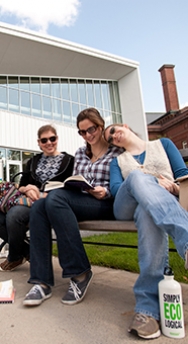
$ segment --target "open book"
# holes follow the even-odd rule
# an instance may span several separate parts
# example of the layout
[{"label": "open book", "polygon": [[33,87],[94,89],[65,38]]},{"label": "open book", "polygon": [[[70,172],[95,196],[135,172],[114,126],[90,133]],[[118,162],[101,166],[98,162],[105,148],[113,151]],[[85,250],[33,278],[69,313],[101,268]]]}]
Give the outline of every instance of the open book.
[{"label": "open book", "polygon": [[15,294],[15,290],[13,286],[13,282],[11,278],[10,280],[0,282],[0,303],[13,303],[14,301]]},{"label": "open book", "polygon": [[65,182],[55,181],[50,181],[45,184],[44,192],[45,191],[47,192],[54,189],[66,187],[77,188],[84,190],[94,189],[94,187],[89,183],[87,181],[82,175],[74,175],[76,176],[71,176],[64,181]]}]

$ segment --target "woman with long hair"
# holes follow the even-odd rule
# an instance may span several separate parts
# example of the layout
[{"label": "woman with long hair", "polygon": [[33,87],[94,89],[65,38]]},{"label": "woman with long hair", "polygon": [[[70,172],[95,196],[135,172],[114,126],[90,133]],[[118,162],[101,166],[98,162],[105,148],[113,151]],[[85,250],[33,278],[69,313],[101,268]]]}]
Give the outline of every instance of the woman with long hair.
[{"label": "woman with long hair", "polygon": [[111,162],[110,171],[110,187],[112,194],[115,198],[114,203],[114,215],[117,220],[134,220],[138,231],[138,253],[140,273],[134,287],[134,292],[136,300],[135,314],[128,330],[130,332],[136,332],[138,336],[147,339],[156,338],[160,336],[160,328],[159,324],[160,318],[158,294],[158,282],[163,279],[164,268],[168,261],[168,234],[172,237],[179,255],[185,260],[185,268],[188,269],[188,212],[183,209],[178,201],[179,187],[174,181],[177,178],[188,174],[188,170],[178,150],[171,140],[167,138],[151,141],[144,141],[139,137],[125,124],[121,125],[115,124],[105,128],[105,138],[108,143],[118,147],[122,147],[126,150]]},{"label": "woman with long hair", "polygon": [[77,118],[77,122],[78,132],[86,142],[85,146],[81,147],[76,151],[73,175],[82,175],[95,188],[85,192],[75,189],[68,189],[64,188],[51,191],[47,198],[39,200],[32,206],[30,218],[30,243],[31,247],[30,264],[30,278],[28,282],[34,284],[22,303],[26,306],[31,306],[40,305],[43,301],[51,296],[51,288],[54,284],[54,280],[51,257],[52,253],[51,244],[51,227],[56,232],[59,262],[62,269],[62,276],[65,278],[70,278],[70,285],[67,293],[62,297],[62,303],[70,305],[80,302],[84,297],[92,277],[91,267],[83,245],[79,230],[78,221],[89,220],[100,220],[113,219],[113,200],[111,196],[109,184],[110,180],[110,161],[123,151],[116,147],[110,147],[103,137],[104,127],[104,121],[97,109],[93,108],[89,108],[80,112]]}]

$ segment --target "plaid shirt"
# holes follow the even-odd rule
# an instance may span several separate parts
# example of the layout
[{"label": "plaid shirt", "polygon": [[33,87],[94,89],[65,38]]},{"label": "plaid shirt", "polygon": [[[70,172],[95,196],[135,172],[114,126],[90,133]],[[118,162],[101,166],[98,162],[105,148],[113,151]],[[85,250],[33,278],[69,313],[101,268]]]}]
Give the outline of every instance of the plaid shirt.
[{"label": "plaid shirt", "polygon": [[89,157],[85,154],[86,147],[81,147],[76,151],[75,156],[75,161],[74,166],[73,175],[80,175],[84,176],[87,181],[95,187],[96,186],[101,186],[105,188],[106,190],[106,194],[105,198],[107,198],[111,197],[110,188],[109,183],[110,185],[110,163],[112,159],[116,157],[124,151],[122,148],[120,148],[113,146],[114,147],[109,147],[106,153],[100,158],[94,162],[91,161]]}]

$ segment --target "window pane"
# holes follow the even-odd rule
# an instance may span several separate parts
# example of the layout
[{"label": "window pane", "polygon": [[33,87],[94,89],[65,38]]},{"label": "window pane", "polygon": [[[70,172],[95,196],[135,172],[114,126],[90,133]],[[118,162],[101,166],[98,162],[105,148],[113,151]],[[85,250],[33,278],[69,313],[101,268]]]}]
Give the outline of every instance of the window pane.
[{"label": "window pane", "polygon": [[77,85],[76,80],[70,80],[70,86],[71,96],[71,100],[75,102],[78,102],[78,89]]},{"label": "window pane", "polygon": [[42,78],[41,83],[41,90],[42,94],[46,95],[50,95],[50,80],[47,78]]},{"label": "window pane", "polygon": [[43,95],[42,100],[43,116],[45,118],[52,118],[52,113],[51,102],[51,98],[47,97],[44,97]]},{"label": "window pane", "polygon": [[10,160],[15,160],[20,161],[21,159],[20,151],[12,150],[7,150],[7,159]]},{"label": "window pane", "polygon": [[56,120],[61,121],[62,119],[61,103],[61,100],[57,99],[52,99],[53,103],[53,118]]},{"label": "window pane", "polygon": [[121,112],[120,107],[119,92],[118,87],[118,83],[116,82],[115,84],[115,81],[113,85],[114,93],[115,103],[115,107],[117,112]]},{"label": "window pane", "polygon": [[21,103],[21,113],[24,114],[29,115],[31,114],[30,99],[30,93],[26,92],[20,91]]},{"label": "window pane", "polygon": [[102,104],[101,93],[101,88],[99,82],[95,82],[94,80],[94,87],[95,97],[96,107],[101,108],[102,108]]},{"label": "window pane", "polygon": [[32,94],[32,114],[33,116],[42,117],[41,104],[41,99],[40,95]]},{"label": "window pane", "polygon": [[9,89],[9,110],[15,112],[19,112],[19,92],[17,90],[13,89]]},{"label": "window pane", "polygon": [[70,95],[69,88],[68,79],[63,80],[62,78],[61,82],[61,86],[62,96],[63,99],[70,100]]},{"label": "window pane", "polygon": [[90,106],[95,106],[94,101],[94,99],[93,86],[91,81],[86,81],[87,88],[87,92],[88,104]]},{"label": "window pane", "polygon": [[80,103],[85,104],[85,108],[87,103],[86,98],[86,86],[84,82],[85,81],[80,81],[82,80],[78,81],[78,89],[79,93]]},{"label": "window pane", "polygon": [[34,156],[34,153],[30,152],[22,152],[22,157],[23,171],[25,170],[26,164],[27,164],[28,160]]},{"label": "window pane", "polygon": [[101,84],[102,94],[103,104],[103,108],[107,109],[111,109],[109,107],[109,94],[108,85],[107,83],[102,81]]},{"label": "window pane", "polygon": [[113,86],[111,82],[109,82],[109,90],[110,104],[111,106],[110,107],[112,111],[115,111],[115,104],[114,99]]},{"label": "window pane", "polygon": [[20,89],[27,90],[28,90],[31,88],[29,87],[30,85],[29,81],[30,83],[29,78],[30,77],[20,77]]},{"label": "window pane", "polygon": [[60,92],[60,86],[59,79],[52,79],[51,90],[52,88],[52,96],[58,98],[60,98],[61,97]]},{"label": "window pane", "polygon": [[0,84],[3,85],[7,86],[7,80],[6,76],[0,76]]},{"label": "window pane", "polygon": [[63,104],[63,121],[66,122],[71,123],[71,115],[70,102],[68,102],[64,101]]},{"label": "window pane", "polygon": [[30,84],[31,88],[31,92],[40,93],[40,79],[38,78],[33,78],[35,77],[31,78],[31,86]]},{"label": "window pane", "polygon": [[8,109],[7,96],[7,88],[3,87],[0,86],[0,108],[7,110]]},{"label": "window pane", "polygon": [[10,76],[8,78],[8,82],[9,86],[14,88],[18,88],[18,77],[14,77]]},{"label": "window pane", "polygon": [[75,125],[76,120],[77,115],[78,117],[79,109],[79,104],[75,103],[72,103],[72,124],[73,122]]}]

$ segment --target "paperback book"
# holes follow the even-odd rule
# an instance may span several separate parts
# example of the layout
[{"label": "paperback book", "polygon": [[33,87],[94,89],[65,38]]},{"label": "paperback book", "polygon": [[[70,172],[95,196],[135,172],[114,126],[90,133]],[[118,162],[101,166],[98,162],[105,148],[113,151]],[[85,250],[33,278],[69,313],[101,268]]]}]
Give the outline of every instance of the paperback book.
[{"label": "paperback book", "polygon": [[12,279],[4,281],[2,281],[0,283],[0,303],[12,303],[14,302],[15,294],[15,290],[14,288]]},{"label": "paperback book", "polygon": [[74,188],[78,188],[82,190],[86,190],[93,189],[95,188],[81,175],[77,175],[67,178],[64,182],[56,181],[50,181],[45,184],[45,186],[44,191],[48,192],[48,191],[59,188],[67,187]]}]

